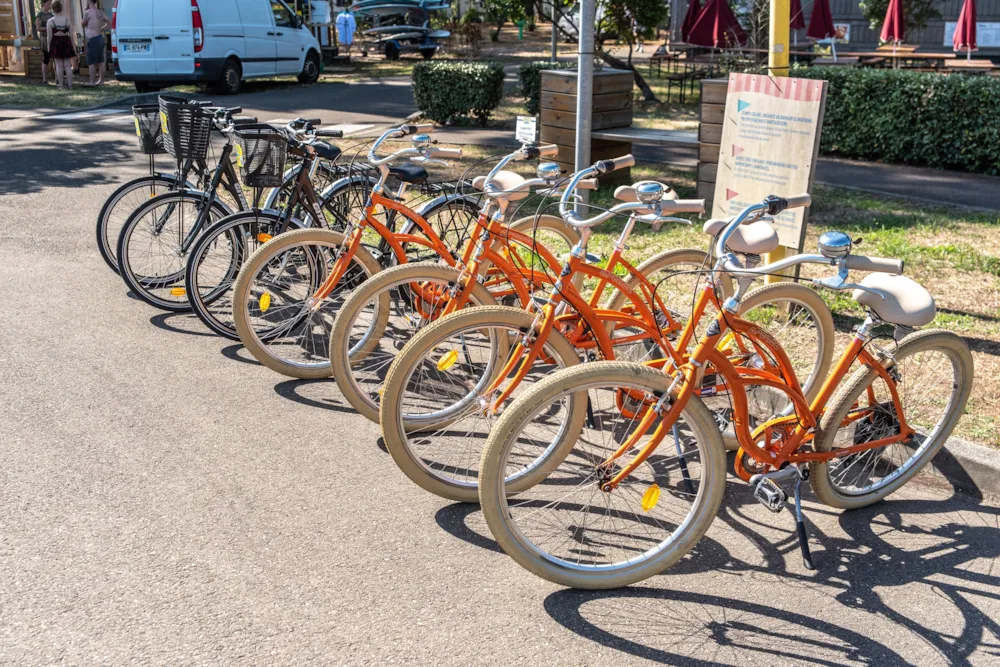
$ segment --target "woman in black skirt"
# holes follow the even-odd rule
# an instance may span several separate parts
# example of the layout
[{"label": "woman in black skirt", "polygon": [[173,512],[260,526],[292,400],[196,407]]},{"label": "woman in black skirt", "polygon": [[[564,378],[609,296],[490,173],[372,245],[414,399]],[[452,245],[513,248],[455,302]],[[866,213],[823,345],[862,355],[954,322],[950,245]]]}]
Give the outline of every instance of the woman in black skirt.
[{"label": "woman in black skirt", "polygon": [[71,60],[76,55],[75,46],[73,40],[70,20],[64,13],[64,8],[62,0],[55,0],[52,4],[53,17],[47,21],[47,33],[50,56],[55,63],[56,77],[56,85],[63,85],[63,77],[65,72],[65,87],[71,90],[73,75]]}]

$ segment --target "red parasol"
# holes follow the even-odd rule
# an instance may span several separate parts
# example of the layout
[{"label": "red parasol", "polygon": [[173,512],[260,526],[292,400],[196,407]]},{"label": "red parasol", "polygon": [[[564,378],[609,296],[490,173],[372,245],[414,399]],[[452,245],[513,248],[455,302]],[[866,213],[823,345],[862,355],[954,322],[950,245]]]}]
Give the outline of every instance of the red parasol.
[{"label": "red parasol", "polygon": [[718,48],[726,48],[737,44],[742,45],[746,40],[746,34],[730,8],[726,0],[708,0],[688,34],[687,42],[694,45]]},{"label": "red parasol", "polygon": [[903,15],[902,4],[901,0],[890,0],[880,36],[880,41],[884,43],[890,43],[897,44],[903,42],[905,33]]},{"label": "red parasol", "polygon": [[836,31],[834,25],[829,3],[829,0],[815,0],[807,31],[807,36],[817,40],[824,40],[835,36]]},{"label": "red parasol", "polygon": [[975,0],[965,0],[961,10],[953,37],[953,50],[957,52],[965,49],[967,53],[967,58],[971,58],[971,51],[977,50],[976,19],[976,7]]},{"label": "red parasol", "polygon": [[793,30],[799,30],[805,28],[806,26],[800,0],[791,0],[790,7],[790,28]]},{"label": "red parasol", "polygon": [[681,35],[683,40],[687,41],[689,34],[701,11],[699,0],[690,0],[686,14],[681,27]]}]

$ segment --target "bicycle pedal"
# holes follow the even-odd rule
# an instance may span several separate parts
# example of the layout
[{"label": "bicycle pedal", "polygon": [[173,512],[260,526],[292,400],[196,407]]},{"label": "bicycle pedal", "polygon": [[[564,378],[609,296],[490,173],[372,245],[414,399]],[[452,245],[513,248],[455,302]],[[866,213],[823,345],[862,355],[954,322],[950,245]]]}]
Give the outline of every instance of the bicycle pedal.
[{"label": "bicycle pedal", "polygon": [[780,512],[784,507],[787,500],[787,495],[783,489],[770,479],[764,478],[754,487],[754,497],[770,511],[774,513]]}]

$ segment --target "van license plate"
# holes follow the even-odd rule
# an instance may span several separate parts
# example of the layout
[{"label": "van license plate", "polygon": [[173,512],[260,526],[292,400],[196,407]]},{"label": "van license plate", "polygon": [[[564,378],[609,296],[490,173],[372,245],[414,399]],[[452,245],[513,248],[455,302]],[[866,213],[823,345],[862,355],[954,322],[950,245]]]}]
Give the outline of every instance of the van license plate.
[{"label": "van license plate", "polygon": [[150,52],[150,43],[123,43],[123,52]]}]

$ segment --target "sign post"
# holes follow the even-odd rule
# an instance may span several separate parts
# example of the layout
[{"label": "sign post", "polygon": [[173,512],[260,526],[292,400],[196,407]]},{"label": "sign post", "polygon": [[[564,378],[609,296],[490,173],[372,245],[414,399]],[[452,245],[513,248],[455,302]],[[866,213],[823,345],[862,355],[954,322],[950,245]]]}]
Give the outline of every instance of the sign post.
[{"label": "sign post", "polygon": [[[770,194],[789,196],[809,192],[818,153],[827,82],[819,80],[769,77],[764,75],[730,74],[712,213],[712,217],[729,217]],[[781,245],[777,252],[767,255],[768,262],[784,257],[784,247],[800,251],[804,242],[807,208],[787,210],[775,218],[775,226]]]}]

